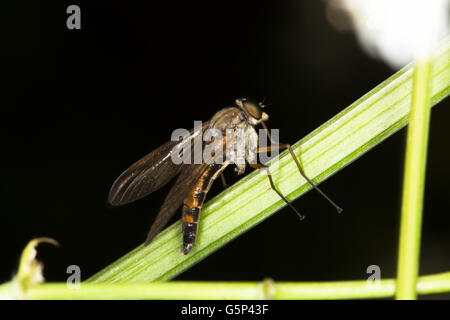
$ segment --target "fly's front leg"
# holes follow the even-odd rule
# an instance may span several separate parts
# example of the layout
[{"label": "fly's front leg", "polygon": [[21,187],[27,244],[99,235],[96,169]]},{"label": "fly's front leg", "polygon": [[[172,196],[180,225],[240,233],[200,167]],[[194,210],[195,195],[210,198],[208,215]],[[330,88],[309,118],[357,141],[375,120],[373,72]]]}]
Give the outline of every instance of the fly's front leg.
[{"label": "fly's front leg", "polygon": [[303,170],[293,150],[289,144],[280,144],[278,145],[274,145],[265,147],[261,147],[257,149],[258,154],[259,153],[264,152],[269,152],[277,150],[281,150],[288,149],[298,168],[298,169],[303,177],[307,180],[307,182],[314,186],[315,186],[312,182],[306,175]]},{"label": "fly's front leg", "polygon": [[263,164],[259,164],[255,163],[257,164],[250,164],[251,167],[257,169],[266,170],[269,180],[271,187],[282,199],[286,204],[290,206],[293,211],[298,215],[301,220],[305,219],[304,218],[304,216],[299,213],[293,206],[283,195],[280,191],[276,188],[271,175],[270,170],[268,166]]},{"label": "fly's front leg", "polygon": [[[293,158],[300,173],[308,183],[335,207],[338,213],[340,213],[344,210],[341,208],[333,201],[319,188],[307,177],[302,168],[299,162],[297,157],[294,152],[292,148],[289,144],[280,144],[278,145],[274,145],[263,147],[261,147],[257,149],[257,153],[266,152],[270,152],[273,150],[281,150],[288,149],[292,157]],[[271,138],[269,134],[270,140]]]}]

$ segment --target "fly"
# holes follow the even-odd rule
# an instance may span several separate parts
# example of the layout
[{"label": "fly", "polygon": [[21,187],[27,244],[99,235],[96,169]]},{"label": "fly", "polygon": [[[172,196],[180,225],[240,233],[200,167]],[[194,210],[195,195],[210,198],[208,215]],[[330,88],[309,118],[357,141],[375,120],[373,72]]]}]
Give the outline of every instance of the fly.
[{"label": "fly", "polygon": [[[289,144],[282,144],[258,147],[258,135],[255,129],[256,125],[261,125],[270,139],[272,139],[265,123],[268,119],[268,115],[260,109],[265,105],[246,98],[235,99],[234,105],[220,110],[208,121],[190,131],[181,141],[169,141],[133,164],[117,178],[110,190],[109,197],[110,204],[115,206],[129,203],[148,195],[160,188],[177,176],[176,182],[167,195],[155,220],[151,227],[144,245],[149,244],[168,222],[178,208],[182,205],[182,222],[183,242],[181,253],[188,254],[194,246],[197,236],[201,209],[207,194],[213,182],[220,176],[224,179],[222,173],[228,165],[235,165],[237,174],[243,174],[247,162],[253,168],[266,170],[271,187],[302,219],[303,217],[282,194],[275,186],[268,166],[256,162],[257,154],[263,152],[269,152],[277,150],[288,149],[298,167],[300,174],[341,213],[342,209],[323,193],[304,173],[294,152]],[[205,158],[199,163],[181,163],[173,161],[175,153],[180,153],[184,158],[192,159],[192,151],[199,147],[204,151],[209,148],[209,157]],[[206,142],[196,139],[206,134],[209,130],[220,133]],[[240,146],[243,152],[238,152]]]}]

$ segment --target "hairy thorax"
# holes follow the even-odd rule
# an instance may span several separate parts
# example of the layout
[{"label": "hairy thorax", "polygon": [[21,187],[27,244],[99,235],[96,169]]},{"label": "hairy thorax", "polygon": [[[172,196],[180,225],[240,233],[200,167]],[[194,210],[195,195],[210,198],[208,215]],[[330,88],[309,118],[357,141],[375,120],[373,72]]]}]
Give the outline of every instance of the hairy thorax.
[{"label": "hairy thorax", "polygon": [[227,164],[232,164],[236,165],[236,170],[238,174],[242,174],[245,171],[246,161],[253,164],[256,160],[256,150],[258,143],[258,136],[253,126],[248,122],[244,113],[237,108],[232,107],[219,110],[210,121],[209,129],[214,129],[220,132],[222,137],[220,149],[223,150],[223,157],[217,157],[213,162],[226,161]]}]

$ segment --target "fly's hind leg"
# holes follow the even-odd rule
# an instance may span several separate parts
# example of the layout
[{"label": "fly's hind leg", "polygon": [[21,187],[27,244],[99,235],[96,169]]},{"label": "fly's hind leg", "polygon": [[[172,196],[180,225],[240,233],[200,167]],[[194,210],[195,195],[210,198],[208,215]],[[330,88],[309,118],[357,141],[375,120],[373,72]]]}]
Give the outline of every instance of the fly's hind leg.
[{"label": "fly's hind leg", "polygon": [[226,181],[225,177],[223,173],[220,174],[220,175],[223,187],[225,190],[228,186],[228,185]]}]

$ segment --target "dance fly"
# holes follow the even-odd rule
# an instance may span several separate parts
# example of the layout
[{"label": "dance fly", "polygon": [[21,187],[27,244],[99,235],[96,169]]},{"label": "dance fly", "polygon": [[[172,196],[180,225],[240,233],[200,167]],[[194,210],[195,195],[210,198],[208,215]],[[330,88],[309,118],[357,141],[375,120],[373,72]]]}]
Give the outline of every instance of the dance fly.
[{"label": "dance fly", "polygon": [[[190,131],[180,140],[167,142],[132,165],[119,176],[111,188],[109,195],[109,203],[115,206],[132,202],[148,195],[165,185],[177,176],[176,181],[166,197],[148,234],[145,245],[149,244],[168,222],[178,208],[182,206],[182,225],[183,241],[181,253],[188,254],[194,247],[197,236],[201,209],[206,196],[213,182],[220,176],[224,179],[222,173],[228,165],[235,165],[236,174],[243,174],[247,163],[254,168],[266,170],[271,187],[302,219],[302,217],[286,198],[278,191],[273,182],[269,167],[256,161],[258,153],[284,149],[288,149],[295,161],[301,175],[340,212],[343,210],[324,194],[304,173],[292,149],[289,144],[280,144],[265,146],[258,145],[258,135],[255,129],[256,125],[261,125],[269,138],[271,137],[265,123],[268,119],[268,115],[260,109],[265,107],[263,103],[257,103],[247,98],[240,98],[235,100],[234,104],[219,111],[208,121]],[[199,149],[209,155],[198,161],[192,161],[195,151]],[[200,138],[211,132],[209,140]],[[186,161],[173,161],[182,157]]]}]

